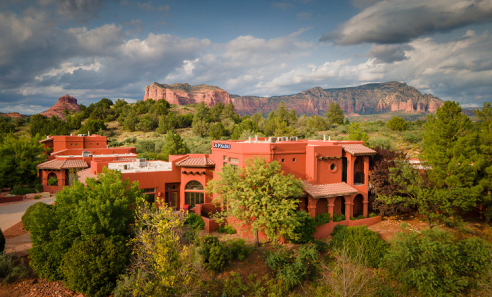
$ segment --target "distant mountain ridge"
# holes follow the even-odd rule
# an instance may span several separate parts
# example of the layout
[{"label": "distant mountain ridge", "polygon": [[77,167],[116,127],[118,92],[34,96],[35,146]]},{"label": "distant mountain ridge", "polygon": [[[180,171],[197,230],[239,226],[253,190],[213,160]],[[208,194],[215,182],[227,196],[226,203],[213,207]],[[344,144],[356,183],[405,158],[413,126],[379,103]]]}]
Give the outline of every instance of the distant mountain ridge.
[{"label": "distant mountain ridge", "polygon": [[318,86],[293,95],[265,97],[229,95],[226,91],[218,87],[205,85],[193,86],[186,84],[176,84],[170,85],[154,83],[146,87],[144,99],[165,99],[170,103],[180,105],[184,104],[205,102],[209,106],[219,102],[226,103],[232,103],[239,114],[253,114],[259,111],[266,114],[275,109],[283,101],[288,109],[294,109],[297,113],[311,115],[315,114],[324,115],[332,101],[338,103],[344,111],[346,115],[373,114],[391,111],[418,112],[434,112],[445,103],[440,99],[430,94],[423,94],[415,88],[404,83],[393,81],[392,82],[368,84],[355,87],[324,89]]}]

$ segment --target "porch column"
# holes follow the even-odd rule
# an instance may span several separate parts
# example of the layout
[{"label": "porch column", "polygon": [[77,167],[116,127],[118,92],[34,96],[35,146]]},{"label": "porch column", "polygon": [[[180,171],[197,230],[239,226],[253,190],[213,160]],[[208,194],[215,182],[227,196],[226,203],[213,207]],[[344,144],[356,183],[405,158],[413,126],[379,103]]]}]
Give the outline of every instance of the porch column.
[{"label": "porch column", "polygon": [[351,216],[352,216],[353,211],[353,207],[354,203],[350,201],[347,200],[349,199],[346,199],[345,204],[345,213],[346,221],[349,221]]},{"label": "porch column", "polygon": [[363,213],[364,217],[368,218],[368,206],[369,202],[368,199],[368,195],[363,195]]},{"label": "porch column", "polygon": [[331,217],[333,218],[334,214],[334,209],[336,197],[331,197],[326,199],[328,199],[328,211]]},{"label": "porch column", "polygon": [[311,217],[315,218],[316,214],[316,206],[317,200],[314,199],[310,197],[308,199],[308,212]]},{"label": "porch column", "polygon": [[347,184],[351,186],[355,185],[354,184],[354,175],[355,169],[354,171],[355,162],[357,157],[351,155],[347,155]]},{"label": "porch column", "polygon": [[[364,183],[367,187],[369,185],[368,181],[369,169],[369,156],[365,156],[363,157],[364,169]],[[364,202],[366,199],[367,198],[364,198]]]}]

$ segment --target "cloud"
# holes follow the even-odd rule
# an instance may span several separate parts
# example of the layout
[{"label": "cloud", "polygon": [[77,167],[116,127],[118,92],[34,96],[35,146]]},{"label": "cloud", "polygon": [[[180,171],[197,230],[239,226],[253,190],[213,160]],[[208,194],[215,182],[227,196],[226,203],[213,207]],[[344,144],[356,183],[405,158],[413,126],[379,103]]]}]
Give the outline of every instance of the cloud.
[{"label": "cloud", "polygon": [[39,3],[43,6],[54,5],[58,14],[62,16],[65,16],[71,19],[74,19],[80,22],[85,22],[98,16],[103,7],[104,0],[40,0]]},{"label": "cloud", "polygon": [[388,0],[378,2],[364,10],[343,24],[335,31],[323,34],[319,41],[328,42],[333,42],[340,45],[349,45],[365,43],[371,43],[386,44],[407,42],[422,35],[437,32],[445,32],[471,24],[483,23],[492,21],[492,0],[414,0],[410,1],[404,0]]},{"label": "cloud", "polygon": [[138,8],[145,11],[153,11],[156,9],[153,6],[151,1],[143,3],[142,2],[138,2],[136,3]]},{"label": "cloud", "polygon": [[413,48],[407,44],[402,45],[373,45],[369,51],[367,55],[370,57],[376,58],[376,62],[383,63],[391,63],[408,59],[404,52],[411,50]]}]

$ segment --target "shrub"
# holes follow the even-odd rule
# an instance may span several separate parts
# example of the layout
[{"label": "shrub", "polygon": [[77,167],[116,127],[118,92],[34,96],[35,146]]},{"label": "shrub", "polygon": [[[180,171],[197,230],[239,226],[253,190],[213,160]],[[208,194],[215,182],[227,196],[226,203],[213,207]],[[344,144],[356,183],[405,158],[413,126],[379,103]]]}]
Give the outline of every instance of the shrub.
[{"label": "shrub", "polygon": [[366,226],[359,226],[355,227],[335,228],[332,234],[331,246],[336,249],[339,249],[344,247],[348,248],[349,256],[354,256],[357,252],[358,249],[362,249],[362,258],[367,266],[374,267],[378,267],[388,249],[389,244],[379,237],[377,233],[366,228]]},{"label": "shrub", "polygon": [[224,243],[226,249],[229,250],[233,259],[237,258],[238,260],[243,261],[248,254],[250,253],[250,249],[247,248],[245,244],[244,239],[231,239]]},{"label": "shrub", "polygon": [[407,130],[408,126],[408,124],[403,118],[394,116],[386,123],[386,126],[390,129],[396,131],[403,131]]},{"label": "shrub", "polygon": [[36,200],[40,199],[42,197],[39,195],[35,195],[34,198]]},{"label": "shrub", "polygon": [[321,226],[331,221],[332,218],[331,217],[330,213],[322,213],[324,214],[319,214],[315,216],[315,226]]},{"label": "shrub", "polygon": [[333,221],[335,222],[339,222],[345,220],[345,215],[341,214],[343,215],[339,215],[335,213],[333,216]]},{"label": "shrub", "polygon": [[318,273],[320,264],[318,253],[314,245],[302,245],[295,256],[292,251],[287,251],[282,249],[274,253],[270,253],[265,260],[265,264],[271,269],[276,272],[276,277],[288,291],[303,281],[303,280],[310,279]]},{"label": "shrub", "polygon": [[30,231],[30,229],[32,225],[32,213],[36,211],[33,210],[40,208],[41,208],[49,210],[53,207],[51,205],[43,203],[44,202],[38,202],[28,207],[21,219],[23,226],[25,230]]},{"label": "shrub", "polygon": [[118,276],[124,272],[129,260],[130,250],[125,246],[126,240],[117,236],[108,238],[101,234],[85,236],[75,241],[73,245],[64,256],[61,265],[61,270],[64,277],[64,282],[67,287],[90,296],[106,296],[110,294],[115,286]]},{"label": "shrub", "polygon": [[47,185],[53,186],[58,184],[58,182],[57,178],[53,176],[54,177],[50,177],[47,182],[49,184]]},{"label": "shrub", "polygon": [[408,288],[416,288],[422,295],[431,296],[457,295],[477,286],[477,282],[485,275],[492,262],[492,246],[480,238],[475,237],[456,241],[451,233],[438,228],[423,230],[421,236],[414,232],[408,234],[404,233],[398,233],[393,246],[384,259],[383,266],[387,268],[387,272]]},{"label": "shrub", "polygon": [[201,216],[194,213],[189,213],[185,223],[186,224],[192,227],[193,229],[198,230],[203,230],[205,226],[205,222],[203,220]]},{"label": "shrub", "polygon": [[223,271],[233,258],[238,257],[244,258],[247,253],[244,245],[244,241],[238,240],[240,241],[221,243],[216,236],[203,236],[200,242],[200,246],[197,252],[201,255],[206,267],[207,268],[213,271],[219,272]]},{"label": "shrub", "polygon": [[378,215],[374,213],[370,213],[369,216],[369,218],[375,217]]},{"label": "shrub", "polygon": [[360,215],[355,218],[358,220],[367,218],[363,215]]},{"label": "shrub", "polygon": [[10,193],[16,195],[23,195],[31,193],[35,193],[36,191],[33,189],[27,188],[21,185],[15,185]]},{"label": "shrub", "polygon": [[299,225],[295,227],[291,234],[289,234],[292,242],[297,243],[305,243],[312,242],[314,239],[313,235],[316,231],[315,221],[307,212],[301,211],[296,211],[296,220],[298,221]]},{"label": "shrub", "polygon": [[328,243],[325,242],[320,240],[314,240],[314,242],[313,243],[315,248],[318,252],[323,253],[327,251],[329,246]]},{"label": "shrub", "polygon": [[237,233],[236,229],[229,225],[220,225],[217,231],[220,233],[229,234],[235,234]]},{"label": "shrub", "polygon": [[35,189],[38,193],[43,191],[43,185],[41,183],[38,183],[35,185]]},{"label": "shrub", "polygon": [[393,143],[391,139],[387,137],[374,137],[367,142],[369,142],[369,146],[373,148],[376,147],[378,147],[386,149],[390,149],[393,147]]},{"label": "shrub", "polygon": [[4,285],[10,282],[21,278],[25,278],[29,276],[29,268],[24,265],[24,259],[19,257],[15,257],[10,255],[6,255],[3,251],[0,255],[0,277]]},{"label": "shrub", "polygon": [[1,229],[0,230],[0,254],[4,252],[5,248],[5,243],[6,243],[4,235]]}]

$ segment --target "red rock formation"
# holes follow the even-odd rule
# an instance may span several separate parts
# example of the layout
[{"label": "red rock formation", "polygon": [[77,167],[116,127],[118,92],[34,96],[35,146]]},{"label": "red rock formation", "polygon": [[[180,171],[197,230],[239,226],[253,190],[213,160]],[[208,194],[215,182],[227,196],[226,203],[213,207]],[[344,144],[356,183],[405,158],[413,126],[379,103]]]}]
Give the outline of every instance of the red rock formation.
[{"label": "red rock formation", "polygon": [[443,101],[431,95],[421,93],[416,89],[404,83],[396,82],[387,82],[389,83],[370,84],[354,87],[334,89],[324,89],[317,87],[292,95],[268,97],[246,96],[231,96],[225,91],[217,87],[204,85],[194,86],[187,84],[178,84],[168,85],[155,83],[146,87],[144,100],[153,99],[166,99],[169,103],[178,105],[204,102],[210,106],[219,102],[226,104],[232,102],[238,114],[252,114],[259,112],[267,114],[275,109],[283,101],[287,109],[293,109],[299,114],[324,114],[332,102],[337,102],[347,115],[364,114],[371,114],[390,111],[419,112],[434,112],[443,105]]},{"label": "red rock formation", "polygon": [[187,104],[204,102],[209,106],[213,105],[219,102],[226,104],[231,102],[230,96],[226,91],[216,87],[204,85],[195,86],[191,86],[188,84],[175,84],[171,85],[159,84],[154,82],[151,86],[146,86],[145,91],[144,100],[152,99],[155,100],[164,99],[171,104],[182,105]]},{"label": "red rock formation", "polygon": [[62,119],[64,120],[65,119],[63,111],[66,110],[72,111],[70,110],[80,111],[80,107],[77,103],[77,99],[66,94],[66,95],[59,98],[57,103],[41,114],[46,116],[48,117],[57,116]]},{"label": "red rock formation", "polygon": [[5,117],[16,118],[27,118],[27,116],[20,114],[17,112],[12,112],[10,113],[3,114],[1,115]]}]

